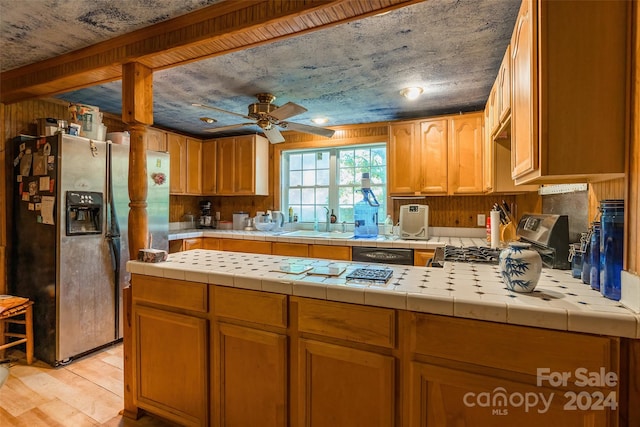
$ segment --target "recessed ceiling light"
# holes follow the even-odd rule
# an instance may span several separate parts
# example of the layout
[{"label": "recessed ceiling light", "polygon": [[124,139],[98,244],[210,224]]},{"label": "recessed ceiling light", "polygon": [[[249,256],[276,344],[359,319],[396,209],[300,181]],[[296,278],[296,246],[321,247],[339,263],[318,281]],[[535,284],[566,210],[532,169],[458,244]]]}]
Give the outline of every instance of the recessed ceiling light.
[{"label": "recessed ceiling light", "polygon": [[423,89],[420,87],[408,87],[401,90],[400,94],[409,100],[414,100],[418,98],[423,92]]},{"label": "recessed ceiling light", "polygon": [[328,119],[326,118],[322,118],[318,117],[320,118],[313,118],[311,121],[316,124],[324,124],[328,122]]},{"label": "recessed ceiling light", "polygon": [[211,124],[216,122],[217,120],[212,118],[206,117],[200,117],[200,120],[206,123]]}]

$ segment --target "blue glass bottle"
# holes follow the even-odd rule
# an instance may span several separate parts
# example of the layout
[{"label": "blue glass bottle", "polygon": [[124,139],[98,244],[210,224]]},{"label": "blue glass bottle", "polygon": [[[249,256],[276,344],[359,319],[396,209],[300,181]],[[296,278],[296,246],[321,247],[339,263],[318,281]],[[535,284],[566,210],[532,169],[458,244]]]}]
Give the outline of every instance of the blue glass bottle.
[{"label": "blue glass bottle", "polygon": [[591,251],[590,244],[591,240],[591,236],[593,233],[593,223],[591,227],[586,235],[585,240],[584,251],[582,261],[582,267],[581,278],[583,283],[589,285],[590,283],[590,271]]},{"label": "blue glass bottle", "polygon": [[593,222],[593,226],[590,243],[590,258],[589,265],[590,269],[589,280],[591,287],[596,290],[600,290],[600,243],[601,223],[597,221]]},{"label": "blue glass bottle", "polygon": [[623,257],[624,221],[624,200],[603,200],[600,205],[601,217],[600,262],[600,287],[601,293],[606,297],[618,301],[621,296],[621,276]]}]

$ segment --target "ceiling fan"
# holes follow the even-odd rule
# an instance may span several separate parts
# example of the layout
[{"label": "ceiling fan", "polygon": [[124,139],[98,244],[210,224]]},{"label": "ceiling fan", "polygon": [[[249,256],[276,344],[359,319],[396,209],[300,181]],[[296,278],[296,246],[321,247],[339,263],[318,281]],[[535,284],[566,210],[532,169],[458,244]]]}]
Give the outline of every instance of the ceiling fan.
[{"label": "ceiling fan", "polygon": [[258,102],[249,105],[247,115],[237,113],[206,105],[197,103],[192,104],[192,106],[201,107],[228,114],[239,116],[252,122],[242,123],[214,128],[206,129],[207,132],[220,132],[245,126],[256,125],[260,127],[269,141],[273,144],[285,142],[285,140],[278,128],[287,129],[331,138],[336,131],[326,128],[285,121],[285,119],[298,115],[307,111],[307,109],[299,105],[292,102],[288,102],[282,106],[278,106],[272,103],[277,98],[269,93],[260,93],[256,95]]}]

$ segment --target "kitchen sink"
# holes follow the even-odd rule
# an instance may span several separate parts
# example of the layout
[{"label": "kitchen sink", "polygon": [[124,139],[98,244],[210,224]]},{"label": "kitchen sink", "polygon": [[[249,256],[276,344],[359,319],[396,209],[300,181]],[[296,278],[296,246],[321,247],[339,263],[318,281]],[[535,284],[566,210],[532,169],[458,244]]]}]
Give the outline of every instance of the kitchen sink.
[{"label": "kitchen sink", "polygon": [[347,232],[333,231],[327,232],[307,230],[299,230],[291,232],[283,233],[282,236],[295,237],[311,238],[313,239],[317,238],[336,239],[348,239],[353,238],[354,235],[353,232]]}]

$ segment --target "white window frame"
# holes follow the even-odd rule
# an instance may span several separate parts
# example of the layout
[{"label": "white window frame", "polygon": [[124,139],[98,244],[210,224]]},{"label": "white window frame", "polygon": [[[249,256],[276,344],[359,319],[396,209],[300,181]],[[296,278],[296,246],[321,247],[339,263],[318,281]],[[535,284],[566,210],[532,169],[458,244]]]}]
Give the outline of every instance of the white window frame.
[{"label": "white window frame", "polygon": [[[380,205],[378,216],[380,223],[386,218],[387,204],[388,158],[387,144],[383,142],[378,143],[362,144],[328,147],[282,150],[281,155],[280,176],[281,198],[280,204],[282,212],[287,216],[290,205],[289,200],[289,174],[290,170],[289,155],[319,152],[329,152],[330,157],[329,166],[330,183],[328,189],[329,202],[328,207],[329,211],[333,210],[338,217],[337,223],[342,223],[344,219],[340,218],[339,199],[339,192],[338,159],[339,152],[343,150],[374,149],[385,148],[384,182],[380,184],[372,184]],[[321,204],[315,203],[316,218],[318,223],[326,227],[326,212]],[[298,208],[294,207],[294,214],[299,215],[299,223],[310,224],[315,220],[308,218],[304,221]],[[359,188],[360,176],[356,176],[353,188]],[[359,193],[354,195],[353,204],[357,203],[361,197]],[[352,224],[354,219],[348,218],[347,223]],[[316,188],[325,186],[311,186],[305,188]]]}]

